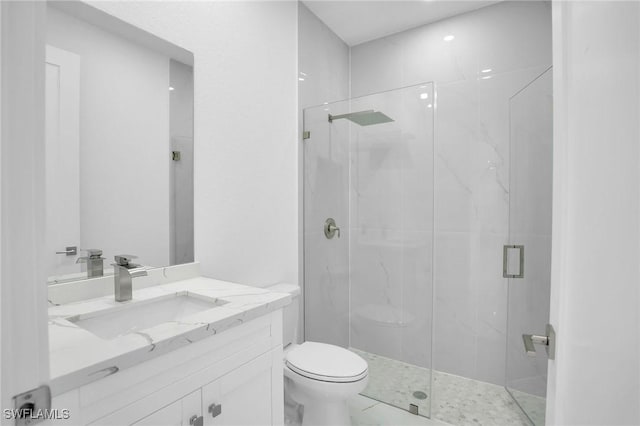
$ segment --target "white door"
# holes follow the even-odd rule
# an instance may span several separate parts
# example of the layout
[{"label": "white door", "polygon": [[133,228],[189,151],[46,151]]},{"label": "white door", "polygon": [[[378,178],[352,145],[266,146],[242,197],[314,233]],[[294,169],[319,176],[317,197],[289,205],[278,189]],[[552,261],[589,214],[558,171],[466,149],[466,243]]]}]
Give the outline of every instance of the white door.
[{"label": "white door", "polygon": [[271,398],[265,398],[265,395],[270,395],[272,391],[271,379],[273,366],[271,353],[267,353],[255,359],[202,388],[202,406],[205,426],[214,425],[272,425],[272,413]]},{"label": "white door", "polygon": [[46,106],[46,143],[46,209],[47,273],[49,277],[68,274],[81,271],[80,266],[75,264],[77,255],[55,254],[65,251],[67,247],[80,245],[80,160],[79,133],[80,57],[73,53],[47,45],[46,52],[46,92],[45,96]]}]

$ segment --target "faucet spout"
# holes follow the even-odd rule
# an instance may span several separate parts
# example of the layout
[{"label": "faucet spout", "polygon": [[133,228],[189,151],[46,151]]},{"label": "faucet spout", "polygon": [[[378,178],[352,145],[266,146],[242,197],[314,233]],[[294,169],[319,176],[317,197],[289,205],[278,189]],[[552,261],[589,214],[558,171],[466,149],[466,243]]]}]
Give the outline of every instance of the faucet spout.
[{"label": "faucet spout", "polygon": [[133,266],[135,266],[134,268],[130,268],[129,267],[128,272],[131,277],[131,278],[135,278],[145,276],[147,276],[147,269],[143,266],[134,264]]},{"label": "faucet spout", "polygon": [[114,292],[115,300],[119,302],[128,301],[132,299],[132,279],[138,277],[147,276],[147,270],[144,266],[136,264],[130,262],[130,260],[136,258],[135,256],[127,255],[119,255],[115,257],[116,263],[112,264],[114,267]]}]

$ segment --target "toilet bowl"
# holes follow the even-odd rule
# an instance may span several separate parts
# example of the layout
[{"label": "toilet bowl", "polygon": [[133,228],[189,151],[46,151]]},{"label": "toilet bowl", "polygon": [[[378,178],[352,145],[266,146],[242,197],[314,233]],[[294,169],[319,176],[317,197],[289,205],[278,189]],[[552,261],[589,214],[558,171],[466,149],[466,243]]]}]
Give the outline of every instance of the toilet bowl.
[{"label": "toilet bowl", "polygon": [[351,424],[347,403],[348,399],[363,391],[368,382],[368,366],[366,361],[357,354],[336,345],[309,341],[296,345],[299,302],[299,287],[294,285],[278,284],[268,288],[273,291],[291,293],[292,303],[283,309],[283,343],[285,347],[283,363],[283,370],[285,386],[285,398],[303,406],[302,426],[347,426]]},{"label": "toilet bowl", "polygon": [[338,346],[314,342],[305,342],[286,352],[284,365],[285,391],[293,401],[304,406],[302,426],[320,425],[347,426],[351,424],[347,403],[347,399],[358,394],[366,387],[368,380],[368,367],[366,361],[356,354]]}]

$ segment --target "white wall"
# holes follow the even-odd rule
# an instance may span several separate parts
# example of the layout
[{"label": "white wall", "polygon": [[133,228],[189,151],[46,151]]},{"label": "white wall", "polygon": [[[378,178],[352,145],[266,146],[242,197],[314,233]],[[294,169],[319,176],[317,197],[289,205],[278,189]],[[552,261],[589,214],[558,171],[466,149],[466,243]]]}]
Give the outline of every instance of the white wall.
[{"label": "white wall", "polygon": [[556,361],[549,364],[548,424],[567,425],[640,425],[640,308],[639,273],[640,239],[639,193],[640,189],[638,129],[640,76],[640,5],[636,2],[603,2],[554,2],[554,139],[553,257],[551,321],[556,327],[558,342]]},{"label": "white wall", "polygon": [[80,55],[80,228],[81,232],[80,241],[69,242],[70,246],[78,243],[80,248],[100,248],[104,256],[111,263],[115,254],[135,254],[144,265],[162,266],[170,264],[169,182],[170,151],[169,122],[169,58],[50,7],[47,12],[47,43]]},{"label": "white wall", "polygon": [[195,259],[201,262],[203,275],[249,284],[284,281],[298,283],[298,235],[297,96],[297,2],[122,2],[89,2],[102,10],[193,52],[195,83],[195,196]]},{"label": "white wall", "polygon": [[[351,48],[351,89],[354,96],[434,81],[437,94],[435,142],[435,170],[434,343],[434,369],[503,385],[505,378],[507,280],[502,278],[502,246],[508,242],[509,217],[509,98],[551,65],[551,27],[550,4],[546,2],[505,2],[356,46]],[[442,40],[446,35],[454,35],[454,40],[449,42]]]}]

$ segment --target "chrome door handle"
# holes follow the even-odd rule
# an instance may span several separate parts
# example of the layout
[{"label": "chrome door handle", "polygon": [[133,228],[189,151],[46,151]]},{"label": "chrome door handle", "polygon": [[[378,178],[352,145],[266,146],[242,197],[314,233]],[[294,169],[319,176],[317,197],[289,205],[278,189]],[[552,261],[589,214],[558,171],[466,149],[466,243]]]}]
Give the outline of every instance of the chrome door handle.
[{"label": "chrome door handle", "polygon": [[203,426],[204,420],[203,416],[201,416],[193,415],[189,420],[189,425],[194,426]]},{"label": "chrome door handle", "polygon": [[337,237],[340,238],[340,229],[336,224],[334,219],[332,218],[328,218],[325,222],[324,229],[324,233],[326,238],[328,239],[332,239],[337,232]]},{"label": "chrome door handle", "polygon": [[[503,278],[524,278],[524,245],[503,245]],[[513,250],[518,250],[519,254],[519,258],[518,273],[512,273],[509,269],[509,253]]]},{"label": "chrome door handle", "polygon": [[522,334],[523,341],[527,355],[534,357],[536,356],[536,351],[535,346],[536,344],[540,345],[545,346],[546,351],[549,359],[553,360],[555,357],[555,342],[556,338],[554,328],[549,324],[547,324],[546,329],[547,336],[527,334]]},{"label": "chrome door handle", "polygon": [[66,247],[65,251],[57,251],[54,253],[59,254],[64,254],[67,256],[73,256],[77,255],[77,246],[69,246],[67,247]]},{"label": "chrome door handle", "polygon": [[209,405],[208,410],[212,417],[214,417],[214,418],[221,414],[222,410],[222,408],[221,404],[219,404],[213,403]]}]

